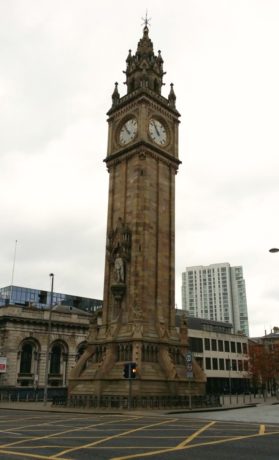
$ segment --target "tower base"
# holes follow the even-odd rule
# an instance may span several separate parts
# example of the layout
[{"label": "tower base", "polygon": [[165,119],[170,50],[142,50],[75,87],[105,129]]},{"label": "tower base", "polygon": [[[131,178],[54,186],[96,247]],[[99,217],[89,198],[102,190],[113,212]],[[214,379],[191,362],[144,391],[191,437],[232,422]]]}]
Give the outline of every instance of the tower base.
[{"label": "tower base", "polygon": [[[186,341],[179,337],[175,328],[167,336],[154,331],[145,335],[144,328],[136,327],[133,334],[129,334],[125,325],[109,332],[116,337],[108,337],[107,330],[99,330],[91,335],[96,339],[90,343],[73,370],[69,383],[69,402],[75,405],[85,405],[102,406],[106,402],[110,408],[113,403],[124,406],[127,401],[135,407],[153,407],[155,403],[161,407],[184,407],[188,405],[190,396],[197,399],[205,393],[206,376],[193,358],[192,365],[193,378],[187,379],[187,372],[185,356],[188,349]],[[132,379],[124,378],[124,365],[129,362],[137,363],[136,377]]]}]

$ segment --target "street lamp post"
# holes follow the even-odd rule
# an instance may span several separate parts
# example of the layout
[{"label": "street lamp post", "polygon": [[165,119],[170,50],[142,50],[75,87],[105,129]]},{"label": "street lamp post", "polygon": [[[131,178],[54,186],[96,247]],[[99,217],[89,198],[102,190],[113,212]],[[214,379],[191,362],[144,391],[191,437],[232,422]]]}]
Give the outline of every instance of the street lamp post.
[{"label": "street lamp post", "polygon": [[45,406],[47,403],[48,383],[49,359],[50,340],[51,330],[51,318],[53,303],[53,292],[54,278],[54,274],[50,272],[51,284],[50,302],[49,311],[48,325],[47,332],[47,336],[46,357],[45,370],[44,389],[43,402]]},{"label": "street lamp post", "polygon": [[[272,248],[270,249],[269,250],[270,253],[275,253],[279,252],[279,248]],[[276,396],[278,400],[279,398],[279,394],[277,388],[277,383],[276,386]]]},{"label": "street lamp post", "polygon": [[229,355],[229,370],[228,368],[229,372],[229,399],[231,405],[232,402],[232,389],[231,374],[231,360]]}]

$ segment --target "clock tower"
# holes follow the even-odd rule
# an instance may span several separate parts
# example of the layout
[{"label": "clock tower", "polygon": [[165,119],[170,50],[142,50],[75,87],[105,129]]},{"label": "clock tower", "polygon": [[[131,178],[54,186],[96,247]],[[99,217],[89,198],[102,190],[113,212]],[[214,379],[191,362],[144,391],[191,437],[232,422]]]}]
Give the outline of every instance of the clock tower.
[{"label": "clock tower", "polygon": [[[161,95],[164,73],[161,52],[155,55],[146,22],[135,56],[130,51],[126,60],[126,76],[127,94],[120,97],[117,82],[112,95],[112,105],[108,113],[108,148],[105,162],[110,176],[109,187],[104,292],[102,315],[94,318],[91,325],[87,348],[74,369],[70,385],[70,396],[112,397],[128,395],[129,380],[123,379],[123,368],[128,362],[135,363],[136,375],[132,387],[132,396],[140,399],[146,397],[168,398],[172,396],[184,398],[189,390],[185,360],[188,347],[186,318],[182,317],[180,329],[175,325],[175,178],[180,162],[178,155],[178,132],[180,115],[176,108],[176,97],[171,83],[168,99]],[[202,394],[204,389],[205,375],[194,360],[191,393]]]}]

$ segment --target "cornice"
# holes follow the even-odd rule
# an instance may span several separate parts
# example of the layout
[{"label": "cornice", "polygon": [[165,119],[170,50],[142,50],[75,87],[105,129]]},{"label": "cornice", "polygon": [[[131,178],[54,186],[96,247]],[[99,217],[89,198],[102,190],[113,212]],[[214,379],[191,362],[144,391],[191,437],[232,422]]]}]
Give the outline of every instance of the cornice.
[{"label": "cornice", "polygon": [[176,170],[177,170],[181,162],[179,159],[173,156],[156,146],[145,141],[140,141],[135,143],[130,146],[123,148],[114,153],[103,160],[107,164],[107,168],[126,160],[136,155],[149,155],[152,157],[162,161]]},{"label": "cornice", "polygon": [[111,108],[106,114],[110,117],[129,104],[137,100],[137,103],[145,99],[149,101],[150,99],[157,103],[170,113],[177,119],[181,116],[179,112],[174,108],[170,107],[168,100],[163,96],[156,93],[148,88],[139,88],[131,93],[127,94],[120,99],[116,106]]},{"label": "cornice", "polygon": [[[0,325],[4,323],[10,322],[19,323],[24,323],[42,325],[48,324],[48,318],[45,319],[25,317],[17,317],[10,315],[4,315],[0,317]],[[88,324],[71,323],[69,322],[52,319],[51,322],[52,326],[60,326],[64,327],[77,329],[80,328],[89,328],[89,321]]]}]

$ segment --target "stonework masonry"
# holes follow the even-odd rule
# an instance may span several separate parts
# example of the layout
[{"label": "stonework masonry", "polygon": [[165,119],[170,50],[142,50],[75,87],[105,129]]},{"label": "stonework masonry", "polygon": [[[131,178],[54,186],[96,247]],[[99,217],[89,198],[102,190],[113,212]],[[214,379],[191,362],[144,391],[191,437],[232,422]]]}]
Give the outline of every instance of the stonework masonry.
[{"label": "stonework masonry", "polygon": [[[108,113],[108,152],[105,160],[109,174],[109,187],[103,309],[101,322],[92,323],[87,348],[71,374],[70,383],[70,396],[127,395],[129,383],[123,379],[123,367],[126,362],[135,362],[137,366],[137,377],[133,383],[133,396],[140,397],[147,394],[155,396],[185,395],[190,391],[186,375],[185,355],[188,349],[187,326],[186,319],[182,317],[180,332],[175,328],[175,302],[174,298],[175,272],[175,178],[180,162],[178,158],[178,128],[180,115],[175,106],[176,99],[172,84],[168,99],[161,95],[163,73],[163,62],[161,54],[155,55],[146,25],[135,56],[129,53],[126,63],[127,94],[121,98],[116,84],[112,97],[112,106]],[[194,359],[191,393],[203,394],[206,380],[205,375]]]},{"label": "stonework masonry", "polygon": [[[49,310],[42,310],[36,307],[25,307],[10,305],[0,308],[0,355],[7,359],[7,368],[5,373],[0,374],[0,385],[2,389],[15,387],[43,388],[45,381],[46,353],[48,330]],[[75,366],[77,357],[85,343],[89,322],[91,315],[80,310],[63,307],[54,307],[51,319],[50,344],[50,351],[48,367],[48,387],[67,387],[70,370]]]}]

